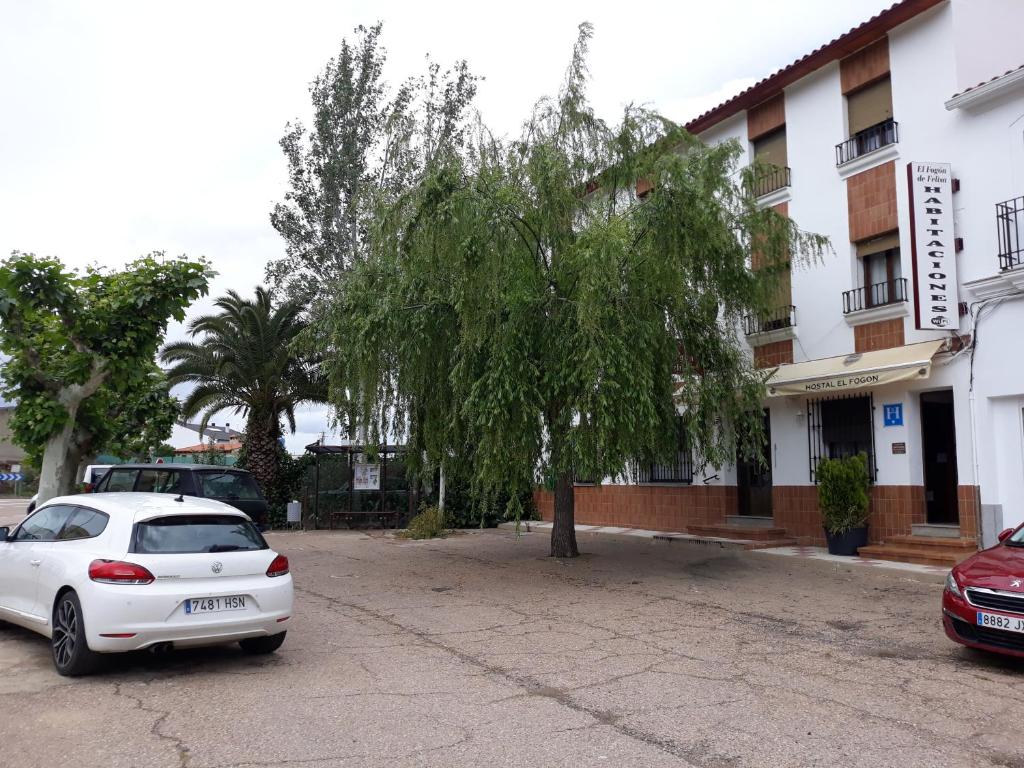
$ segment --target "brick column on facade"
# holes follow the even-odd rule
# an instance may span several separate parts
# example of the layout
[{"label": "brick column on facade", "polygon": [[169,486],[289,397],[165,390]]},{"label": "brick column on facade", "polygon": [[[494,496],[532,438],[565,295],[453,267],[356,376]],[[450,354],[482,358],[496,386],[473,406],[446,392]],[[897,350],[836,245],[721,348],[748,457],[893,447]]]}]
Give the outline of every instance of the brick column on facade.
[{"label": "brick column on facade", "polygon": [[904,325],[903,317],[854,326],[855,352],[860,353],[902,346],[905,344]]}]

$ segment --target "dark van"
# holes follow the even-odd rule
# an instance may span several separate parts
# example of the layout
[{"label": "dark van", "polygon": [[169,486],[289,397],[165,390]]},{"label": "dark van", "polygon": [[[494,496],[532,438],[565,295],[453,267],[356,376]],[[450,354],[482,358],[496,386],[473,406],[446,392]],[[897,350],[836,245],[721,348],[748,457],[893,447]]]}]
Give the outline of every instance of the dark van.
[{"label": "dark van", "polygon": [[123,464],[111,467],[97,484],[93,492],[99,493],[122,492],[150,492],[201,497],[218,500],[245,512],[258,524],[265,525],[267,521],[268,505],[251,474],[244,470],[221,466],[189,464]]}]

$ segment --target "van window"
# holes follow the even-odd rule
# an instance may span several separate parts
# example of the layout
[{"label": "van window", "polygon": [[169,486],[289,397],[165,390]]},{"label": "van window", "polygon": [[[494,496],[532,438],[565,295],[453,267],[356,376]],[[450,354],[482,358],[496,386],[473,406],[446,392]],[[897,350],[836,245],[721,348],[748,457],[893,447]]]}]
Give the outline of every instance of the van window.
[{"label": "van window", "polygon": [[177,494],[182,492],[182,474],[179,470],[151,469],[141,470],[135,490],[139,492],[170,493]]},{"label": "van window", "polygon": [[203,496],[208,498],[232,500],[261,500],[262,496],[252,476],[246,473],[236,472],[214,471],[197,472]]},{"label": "van window", "polygon": [[136,479],[139,473],[139,469],[112,469],[109,476],[102,490],[104,492],[129,492],[133,491]]}]

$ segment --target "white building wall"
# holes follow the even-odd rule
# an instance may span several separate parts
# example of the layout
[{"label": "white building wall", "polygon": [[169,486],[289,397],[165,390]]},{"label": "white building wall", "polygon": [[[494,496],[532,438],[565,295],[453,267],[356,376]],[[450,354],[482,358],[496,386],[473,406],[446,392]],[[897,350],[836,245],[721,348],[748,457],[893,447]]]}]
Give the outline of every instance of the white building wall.
[{"label": "white building wall", "polygon": [[792,182],[789,215],[802,230],[830,237],[833,252],[826,255],[822,263],[795,269],[792,276],[792,294],[797,320],[797,338],[794,342],[794,362],[848,353],[854,349],[854,335],[842,316],[842,292],[850,289],[852,272],[845,182],[834,167],[835,144],[846,137],[844,107],[838,63],[834,62],[803,79],[785,91],[787,154]]},{"label": "white building wall", "polygon": [[[1024,85],[970,109],[946,109],[946,102],[956,93],[1024,64],[1024,49],[1018,41],[1024,25],[1024,0],[950,0],[888,32],[894,120],[899,124],[899,145],[880,154],[879,163],[894,160],[903,276],[912,284],[913,270],[906,166],[911,161],[949,162],[962,188],[953,198],[956,235],[964,238],[964,250],[956,256],[960,298],[975,307],[994,290],[973,289],[966,284],[999,275],[995,204],[1024,194]],[[959,486],[980,485],[982,504],[998,508],[1005,526],[1024,520],[1024,298],[987,310],[977,330],[970,315],[961,319],[959,333],[976,339],[977,348],[935,358],[930,379],[874,389],[877,481],[878,485],[924,485],[920,393],[953,389]],[[854,246],[849,241],[846,173],[835,166],[835,145],[848,137],[838,62],[832,62],[785,89],[787,152],[792,181],[787,200],[790,215],[802,229],[828,235],[834,250],[822,263],[793,270],[792,287],[797,322],[793,350],[795,362],[853,353],[855,332],[842,313],[842,293],[860,285]],[[771,460],[774,486],[810,486],[806,398],[781,397],[765,400],[771,414]],[[736,138],[744,149],[741,166],[753,160],[743,111],[705,131],[700,138],[710,144]],[[951,333],[916,329],[912,290],[904,323],[906,343],[951,338]],[[883,405],[903,403],[904,425],[890,428],[883,425]],[[712,485],[736,483],[735,468],[723,468]],[[903,443],[907,452],[893,454],[893,445]]]},{"label": "white building wall", "polygon": [[1024,55],[1021,44],[1021,31],[1024,27],[1024,4],[1018,0],[954,0],[951,4],[955,32],[953,48],[956,72],[955,88],[950,94],[964,90],[1024,64]]}]

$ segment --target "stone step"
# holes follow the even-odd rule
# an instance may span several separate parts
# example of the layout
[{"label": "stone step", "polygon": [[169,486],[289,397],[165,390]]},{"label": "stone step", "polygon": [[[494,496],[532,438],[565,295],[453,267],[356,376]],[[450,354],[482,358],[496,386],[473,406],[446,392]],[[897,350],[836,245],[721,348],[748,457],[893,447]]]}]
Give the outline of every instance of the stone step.
[{"label": "stone step", "polygon": [[785,538],[752,541],[744,545],[745,550],[766,549],[780,547],[789,547],[798,546],[799,542],[796,538],[785,537]]},{"label": "stone step", "polygon": [[798,540],[790,537],[754,540],[747,538],[725,537],[700,534],[675,535],[670,533],[660,533],[653,536],[654,541],[663,541],[671,543],[681,543],[709,545],[730,549],[750,550],[794,546],[798,546]]},{"label": "stone step", "polygon": [[959,549],[951,550],[934,547],[899,546],[894,544],[883,544],[881,545],[871,545],[859,548],[858,552],[860,556],[868,559],[892,561],[926,565],[932,565],[951,568],[972,553]]},{"label": "stone step", "polygon": [[730,539],[741,539],[759,541],[772,541],[789,538],[785,529],[776,527],[751,527],[721,524],[715,525],[693,525],[687,526],[687,532],[696,536],[704,536]]},{"label": "stone step", "polygon": [[727,515],[725,519],[727,525],[748,528],[746,527],[761,528],[775,528],[774,521],[772,517],[745,515]]},{"label": "stone step", "polygon": [[960,538],[960,531],[958,525],[937,524],[912,524],[912,534],[916,536],[951,539]]},{"label": "stone step", "polygon": [[885,543],[901,546],[909,546],[925,548],[929,550],[937,548],[952,550],[962,550],[972,553],[978,549],[976,539],[964,537],[948,538],[916,535],[912,534],[888,537]]}]

